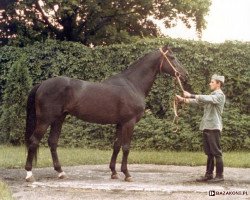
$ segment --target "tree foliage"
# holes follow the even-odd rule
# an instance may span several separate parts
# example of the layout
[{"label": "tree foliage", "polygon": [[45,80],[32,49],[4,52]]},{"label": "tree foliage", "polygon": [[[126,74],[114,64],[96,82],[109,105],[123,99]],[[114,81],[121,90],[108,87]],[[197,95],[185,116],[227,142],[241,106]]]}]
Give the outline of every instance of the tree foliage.
[{"label": "tree foliage", "polygon": [[[228,42],[221,44],[212,44],[204,42],[200,42],[163,38],[161,39],[147,40],[142,40],[136,43],[126,45],[124,44],[101,47],[89,48],[78,43],[70,42],[59,42],[55,40],[48,40],[44,43],[36,43],[33,45],[22,48],[7,46],[0,48],[0,94],[12,95],[11,85],[8,81],[14,63],[19,62],[22,54],[26,54],[23,66],[29,68],[29,76],[33,79],[33,84],[38,83],[50,77],[61,75],[77,78],[90,81],[100,81],[127,68],[128,65],[143,55],[164,45],[169,44],[180,61],[189,72],[190,76],[190,83],[195,94],[209,94],[208,84],[213,73],[223,74],[226,78],[225,85],[223,89],[227,99],[223,116],[224,128],[222,134],[222,144],[223,150],[230,150],[249,149],[250,139],[250,129],[249,118],[250,109],[249,94],[250,72],[249,68],[250,64],[250,43]],[[200,150],[202,145],[200,131],[198,130],[203,111],[203,109],[198,107],[185,106],[179,109],[179,132],[174,134],[172,125],[173,115],[172,101],[175,93],[180,93],[177,86],[176,91],[172,77],[159,75],[149,95],[146,100],[146,111],[144,116],[135,128],[132,145],[139,149],[149,148],[153,149],[188,150]],[[114,126],[108,125],[104,126],[86,123],[73,117],[68,117],[63,127],[63,132],[60,138],[60,144],[64,146],[75,146],[99,148],[110,148],[114,135]],[[15,104],[21,104],[27,96],[23,93],[22,99],[14,95]],[[17,130],[16,135],[22,134],[23,129]],[[20,120],[16,120],[14,125],[24,122]],[[0,104],[6,105],[5,101],[0,99]],[[0,135],[3,135],[1,128]],[[25,89],[27,93],[29,89]]]},{"label": "tree foliage", "polygon": [[119,0],[115,1],[111,0],[24,0],[15,1],[13,0],[8,3],[3,4],[4,10],[2,13],[3,18],[0,21],[1,30],[0,35],[2,38],[18,36],[20,44],[25,44],[33,41],[42,40],[49,37],[61,40],[75,41],[80,42],[86,45],[92,44],[97,45],[103,44],[126,43],[133,41],[138,37],[159,36],[160,32],[157,27],[148,17],[153,16],[157,19],[163,19],[167,28],[172,27],[177,19],[182,20],[189,28],[194,21],[198,33],[201,33],[205,26],[205,16],[208,12],[210,4],[210,0],[143,0]]},{"label": "tree foliage", "polygon": [[0,124],[1,135],[0,137],[3,141],[7,140],[13,144],[20,144],[23,140],[23,136],[25,124],[25,113],[26,103],[28,92],[32,85],[32,80],[29,75],[29,71],[27,67],[26,58],[24,53],[18,60],[14,62],[6,78],[6,86],[3,95],[2,103],[0,107],[1,111]]}]

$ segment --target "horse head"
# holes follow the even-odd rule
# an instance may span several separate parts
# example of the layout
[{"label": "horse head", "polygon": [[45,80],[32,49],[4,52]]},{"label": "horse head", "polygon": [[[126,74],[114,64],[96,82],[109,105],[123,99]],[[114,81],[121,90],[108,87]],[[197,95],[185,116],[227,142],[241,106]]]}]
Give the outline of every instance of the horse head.
[{"label": "horse head", "polygon": [[188,78],[188,73],[186,69],[182,66],[178,60],[169,46],[164,46],[166,47],[160,48],[161,58],[162,58],[160,66],[160,70],[165,73],[169,74],[172,76],[178,77],[185,83],[187,82]]}]

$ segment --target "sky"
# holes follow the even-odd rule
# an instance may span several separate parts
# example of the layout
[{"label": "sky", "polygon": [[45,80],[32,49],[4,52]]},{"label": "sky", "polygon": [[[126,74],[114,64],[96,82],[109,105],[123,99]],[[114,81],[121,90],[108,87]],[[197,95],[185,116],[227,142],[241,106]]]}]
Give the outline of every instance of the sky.
[{"label": "sky", "polygon": [[[202,40],[216,43],[221,42],[228,40],[233,40],[246,41],[250,42],[250,0],[212,0],[212,4],[210,8],[209,14],[206,16],[207,24],[207,28],[203,31]],[[158,21],[157,23],[161,29],[164,34],[174,38],[178,38],[191,39],[198,40],[196,33],[195,28],[188,29],[181,21],[178,22],[176,27],[169,29],[164,28],[161,22]]]}]

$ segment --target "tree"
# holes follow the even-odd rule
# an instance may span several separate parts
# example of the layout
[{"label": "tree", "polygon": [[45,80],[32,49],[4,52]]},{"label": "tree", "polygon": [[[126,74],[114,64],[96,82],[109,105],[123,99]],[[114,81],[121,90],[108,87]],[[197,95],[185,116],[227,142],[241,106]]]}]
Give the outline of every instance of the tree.
[{"label": "tree", "polygon": [[20,144],[23,139],[23,135],[25,120],[25,110],[28,93],[32,85],[32,80],[30,76],[29,77],[29,72],[26,61],[27,60],[24,54],[20,59],[14,62],[7,76],[6,88],[5,88],[3,96],[3,103],[1,106],[0,129],[0,142],[9,142],[13,144]]},{"label": "tree", "polygon": [[14,3],[15,3],[16,0],[1,0],[0,3],[0,10],[6,9],[8,6]]},{"label": "tree", "polygon": [[141,37],[158,36],[161,34],[156,25],[148,17],[153,16],[157,19],[163,19],[166,27],[173,27],[175,19],[180,19],[185,23],[187,27],[190,27],[191,22],[195,22],[197,31],[200,35],[205,27],[205,21],[204,16],[208,13],[211,0],[125,0],[69,0],[18,0],[14,3],[9,3],[2,13],[2,18],[0,22],[1,30],[0,37],[13,37],[17,35],[19,37],[24,36],[32,40],[40,40],[47,37],[54,38],[61,40],[75,41],[80,42],[86,45],[92,44],[96,45],[126,42],[130,42],[132,37]]}]

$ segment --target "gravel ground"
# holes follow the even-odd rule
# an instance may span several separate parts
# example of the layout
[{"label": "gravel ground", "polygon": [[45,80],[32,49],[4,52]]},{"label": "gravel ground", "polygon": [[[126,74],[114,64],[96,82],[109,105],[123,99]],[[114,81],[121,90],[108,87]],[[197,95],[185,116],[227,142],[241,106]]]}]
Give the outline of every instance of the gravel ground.
[{"label": "gravel ground", "polygon": [[[133,177],[133,182],[125,182],[123,174],[120,172],[120,178],[115,180],[110,179],[110,172],[107,165],[86,165],[82,166],[66,167],[64,169],[68,176],[68,179],[57,179],[57,174],[50,168],[34,169],[33,172],[36,178],[36,182],[32,183],[25,182],[25,178],[26,172],[21,169],[0,169],[0,178],[9,185],[15,199],[22,200],[70,200],[91,199],[96,200],[117,199],[121,200],[136,199],[140,200],[155,199],[160,200],[171,199],[185,200],[192,199],[250,199],[250,168],[245,169],[241,168],[225,168],[225,181],[222,183],[198,183],[194,180],[204,173],[205,166],[194,167],[184,166],[160,165],[129,165],[130,172]],[[209,196],[209,191],[214,191],[218,194],[214,197]]]}]

